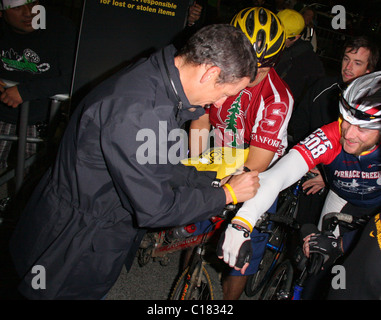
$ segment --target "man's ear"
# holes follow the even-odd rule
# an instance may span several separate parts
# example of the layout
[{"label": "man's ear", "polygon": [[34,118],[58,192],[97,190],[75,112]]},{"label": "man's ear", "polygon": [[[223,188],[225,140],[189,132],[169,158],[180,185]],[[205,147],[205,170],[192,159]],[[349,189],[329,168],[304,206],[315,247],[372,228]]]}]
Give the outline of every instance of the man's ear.
[{"label": "man's ear", "polygon": [[220,74],[221,70],[219,67],[215,66],[210,66],[212,67],[206,66],[205,65],[206,70],[203,75],[201,79],[201,83],[204,83],[210,80],[214,80],[213,79],[217,80]]}]

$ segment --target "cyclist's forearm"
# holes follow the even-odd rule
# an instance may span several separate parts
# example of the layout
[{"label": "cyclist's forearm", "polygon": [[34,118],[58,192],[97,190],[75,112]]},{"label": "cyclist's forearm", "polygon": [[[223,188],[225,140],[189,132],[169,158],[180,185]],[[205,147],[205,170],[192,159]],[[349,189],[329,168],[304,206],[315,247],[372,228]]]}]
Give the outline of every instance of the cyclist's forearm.
[{"label": "cyclist's forearm", "polygon": [[264,212],[268,210],[274,202],[280,191],[288,187],[300,179],[308,170],[308,165],[298,151],[292,150],[281,159],[271,168],[259,175],[260,181],[260,187],[257,192],[256,196],[244,203],[236,216],[242,218],[248,222],[254,227],[256,222]]}]

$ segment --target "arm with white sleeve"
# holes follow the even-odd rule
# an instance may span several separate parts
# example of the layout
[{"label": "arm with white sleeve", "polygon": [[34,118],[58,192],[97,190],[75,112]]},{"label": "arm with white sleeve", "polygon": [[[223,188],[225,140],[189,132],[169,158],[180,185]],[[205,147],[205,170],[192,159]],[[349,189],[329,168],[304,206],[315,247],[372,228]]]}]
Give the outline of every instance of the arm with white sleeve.
[{"label": "arm with white sleeve", "polygon": [[[260,186],[257,192],[256,196],[246,201],[236,215],[232,220],[232,225],[241,225],[246,233],[253,230],[257,220],[270,208],[280,191],[290,186],[301,178],[309,169],[308,165],[302,155],[297,150],[290,150],[290,152],[282,158],[271,168],[266,171],[259,174],[260,182]],[[251,241],[246,237],[241,236],[242,228],[227,228],[220,243],[216,254],[232,267],[245,270],[245,263],[247,260],[246,256],[251,253],[251,248],[243,244],[247,241]]]},{"label": "arm with white sleeve", "polygon": [[295,183],[307,173],[309,169],[307,164],[302,155],[297,150],[290,150],[290,152],[282,158],[271,168],[266,171],[259,174],[260,182],[260,187],[255,197],[245,202],[234,218],[234,220],[239,220],[247,224],[252,230],[260,216],[269,209],[276,199],[280,191],[285,189]]}]

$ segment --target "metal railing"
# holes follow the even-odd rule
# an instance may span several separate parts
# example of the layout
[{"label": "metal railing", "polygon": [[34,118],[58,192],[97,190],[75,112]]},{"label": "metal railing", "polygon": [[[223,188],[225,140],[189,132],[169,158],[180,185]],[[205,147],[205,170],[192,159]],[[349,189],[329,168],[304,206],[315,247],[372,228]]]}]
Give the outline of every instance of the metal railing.
[{"label": "metal railing", "polygon": [[[18,126],[18,135],[0,135],[0,140],[16,141],[18,142],[17,149],[16,164],[15,169],[5,171],[0,177],[0,186],[12,179],[15,178],[15,193],[17,193],[20,189],[24,180],[24,175],[25,169],[35,162],[37,159],[37,155],[34,155],[26,159],[25,154],[27,143],[38,143],[45,142],[46,139],[35,137],[27,137],[27,131],[29,112],[29,101],[25,101],[19,106],[20,110],[20,114]],[[58,94],[51,97],[51,102],[49,114],[49,124],[51,125],[56,117],[62,102],[70,99],[69,94]],[[17,82],[9,81],[10,80],[1,79],[0,80],[6,84],[5,88],[17,85]]]},{"label": "metal railing", "polygon": [[317,40],[317,45],[318,49],[317,52],[321,59],[325,59],[332,60],[338,62],[340,62],[342,58],[342,54],[345,42],[352,38],[350,35],[340,32],[329,29],[317,27],[315,29]]}]

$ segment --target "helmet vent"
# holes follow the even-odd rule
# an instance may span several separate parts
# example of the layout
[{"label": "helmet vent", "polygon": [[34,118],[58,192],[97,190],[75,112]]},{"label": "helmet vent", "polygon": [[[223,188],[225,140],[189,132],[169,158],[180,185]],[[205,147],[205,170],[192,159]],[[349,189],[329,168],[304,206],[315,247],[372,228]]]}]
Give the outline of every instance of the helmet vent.
[{"label": "helmet vent", "polygon": [[262,8],[261,8],[258,13],[258,19],[260,23],[262,26],[266,25],[268,19],[267,12]]},{"label": "helmet vent", "polygon": [[266,43],[266,34],[264,30],[259,30],[259,32],[257,34],[256,42],[256,46],[255,48],[257,53],[262,52],[263,48]]},{"label": "helmet vent", "polygon": [[269,36],[271,41],[275,38],[278,32],[278,26],[277,22],[273,16],[271,18],[270,34]]},{"label": "helmet vent", "polygon": [[246,20],[246,30],[248,35],[252,38],[254,34],[255,25],[254,18],[254,13],[252,10],[247,17]]}]

